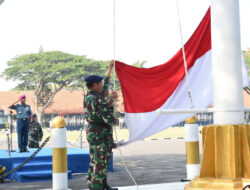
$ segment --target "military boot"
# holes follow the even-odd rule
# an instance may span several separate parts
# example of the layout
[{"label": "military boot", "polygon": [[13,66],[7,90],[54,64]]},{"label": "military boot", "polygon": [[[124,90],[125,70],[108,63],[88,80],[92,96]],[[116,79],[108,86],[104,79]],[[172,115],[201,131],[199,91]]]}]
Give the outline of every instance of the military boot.
[{"label": "military boot", "polygon": [[104,188],[96,189],[90,188],[89,186],[89,190],[106,190]]},{"label": "military boot", "polygon": [[118,188],[113,188],[107,184],[107,179],[106,177],[103,181],[103,184],[104,190],[118,190]]}]

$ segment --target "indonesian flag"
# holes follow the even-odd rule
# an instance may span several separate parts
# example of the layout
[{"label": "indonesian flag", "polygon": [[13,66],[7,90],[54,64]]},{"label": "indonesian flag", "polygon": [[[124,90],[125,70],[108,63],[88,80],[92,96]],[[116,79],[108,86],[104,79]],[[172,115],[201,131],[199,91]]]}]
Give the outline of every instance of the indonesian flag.
[{"label": "indonesian flag", "polygon": [[[126,122],[130,132],[130,137],[129,142],[131,142],[145,138],[183,121],[194,114],[190,113],[186,114],[176,114],[160,115],[155,111],[158,109],[169,109],[190,108],[191,104],[188,96],[183,57],[181,48],[172,59],[161,65],[150,68],[138,68],[116,61],[116,65],[115,69],[120,82],[123,96]],[[211,41],[211,33],[210,8],[196,30],[185,45],[185,52],[189,79],[189,83],[192,94],[192,98],[195,108],[204,108],[209,106],[213,103],[212,78]]]}]

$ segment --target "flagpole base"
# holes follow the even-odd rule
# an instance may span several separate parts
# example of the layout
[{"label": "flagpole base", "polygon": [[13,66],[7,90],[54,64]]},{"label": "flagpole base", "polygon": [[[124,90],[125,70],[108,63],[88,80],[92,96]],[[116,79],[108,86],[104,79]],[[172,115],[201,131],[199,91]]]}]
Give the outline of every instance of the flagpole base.
[{"label": "flagpole base", "polygon": [[202,178],[196,177],[198,178],[193,179],[189,184],[185,185],[184,189],[187,190],[201,190],[205,189],[216,190],[220,189],[233,190],[242,190],[245,185],[250,184],[250,179],[245,178],[239,179],[225,179],[207,178]]},{"label": "flagpole base", "polygon": [[234,189],[239,190],[250,183],[250,125],[215,125],[209,126],[203,128],[202,132],[203,138],[202,140],[203,144],[203,155],[202,159],[200,172],[200,176],[194,179],[188,184],[185,186],[185,190],[214,189]]}]

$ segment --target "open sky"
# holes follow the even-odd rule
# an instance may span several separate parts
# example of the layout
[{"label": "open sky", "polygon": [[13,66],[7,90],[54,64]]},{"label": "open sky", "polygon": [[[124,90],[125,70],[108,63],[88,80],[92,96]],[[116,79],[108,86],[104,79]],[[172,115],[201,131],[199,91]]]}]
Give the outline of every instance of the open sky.
[{"label": "open sky", "polygon": [[[18,55],[38,52],[41,45],[45,51],[52,51],[57,50],[78,55],[86,55],[90,58],[104,60],[117,59],[128,64],[131,64],[137,61],[147,61],[147,67],[161,64],[169,60],[181,47],[176,0],[6,0],[0,7],[0,73],[6,68],[6,62]],[[186,42],[193,32],[205,14],[212,0],[179,0],[179,6],[184,42]],[[250,0],[240,0],[241,38],[242,49],[247,49],[250,45],[250,27],[249,23],[250,13]],[[10,82],[0,79],[0,91],[10,90],[16,83]],[[115,27],[115,39],[114,36],[114,25]],[[114,6],[115,8],[115,18],[114,15]]]}]

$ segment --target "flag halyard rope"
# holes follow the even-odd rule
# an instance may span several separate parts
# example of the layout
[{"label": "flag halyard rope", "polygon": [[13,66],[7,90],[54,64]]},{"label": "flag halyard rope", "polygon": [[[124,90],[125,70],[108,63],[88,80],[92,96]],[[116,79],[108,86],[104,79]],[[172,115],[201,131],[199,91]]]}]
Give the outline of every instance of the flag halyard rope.
[{"label": "flag halyard rope", "polygon": [[[116,0],[113,0],[113,56],[114,68],[115,68],[116,52],[116,23],[115,25],[116,21]],[[115,133],[117,141],[117,147],[120,153],[120,154],[122,161],[123,164],[125,169],[130,177],[133,181],[136,186],[137,190],[138,190],[138,186],[134,178],[128,169],[122,153],[121,148],[119,145],[119,141],[118,140],[116,128],[114,126],[115,132]],[[113,91],[117,90],[115,88],[115,69],[114,70],[114,78],[113,83],[114,81],[113,87]],[[114,105],[114,113],[115,111],[115,103]]]},{"label": "flag halyard rope", "polygon": [[177,9],[178,21],[180,34],[182,49],[183,58],[185,70],[185,74],[187,86],[187,91],[189,99],[191,104],[191,108],[195,108],[194,107],[192,96],[191,89],[190,90],[189,76],[187,68],[187,64],[186,60],[185,49],[183,39],[181,23],[180,13],[178,0],[176,0],[177,5]]}]

